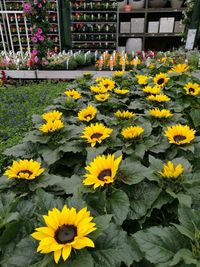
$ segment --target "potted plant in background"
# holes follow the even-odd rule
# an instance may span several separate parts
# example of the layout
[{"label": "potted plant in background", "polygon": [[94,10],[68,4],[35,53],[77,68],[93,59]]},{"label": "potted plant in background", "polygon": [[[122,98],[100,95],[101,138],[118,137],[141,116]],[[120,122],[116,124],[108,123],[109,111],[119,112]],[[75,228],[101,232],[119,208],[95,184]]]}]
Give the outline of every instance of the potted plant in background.
[{"label": "potted plant in background", "polygon": [[132,5],[130,5],[129,0],[127,0],[125,6],[124,4],[123,8],[125,12],[130,12],[132,9]]}]

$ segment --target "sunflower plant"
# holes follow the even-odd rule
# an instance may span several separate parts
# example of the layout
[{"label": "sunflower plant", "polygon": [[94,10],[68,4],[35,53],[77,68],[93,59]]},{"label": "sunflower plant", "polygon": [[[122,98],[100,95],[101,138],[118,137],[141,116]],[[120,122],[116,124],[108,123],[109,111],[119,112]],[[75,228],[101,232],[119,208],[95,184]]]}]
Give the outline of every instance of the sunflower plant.
[{"label": "sunflower plant", "polygon": [[131,73],[115,72],[113,76],[94,78],[88,74],[71,82],[64,93],[54,100],[54,104],[46,108],[42,116],[33,116],[33,130],[25,136],[23,143],[6,150],[6,155],[16,156],[16,162],[7,167],[0,183],[0,237],[1,245],[0,263],[2,267],[28,266],[32,267],[47,266],[87,267],[174,266],[199,266],[199,224],[199,206],[200,172],[199,161],[200,157],[199,80],[192,76],[190,68],[177,57],[177,63],[174,62],[175,56],[159,54],[157,62],[151,61],[155,68],[142,64],[143,68],[135,67]]}]

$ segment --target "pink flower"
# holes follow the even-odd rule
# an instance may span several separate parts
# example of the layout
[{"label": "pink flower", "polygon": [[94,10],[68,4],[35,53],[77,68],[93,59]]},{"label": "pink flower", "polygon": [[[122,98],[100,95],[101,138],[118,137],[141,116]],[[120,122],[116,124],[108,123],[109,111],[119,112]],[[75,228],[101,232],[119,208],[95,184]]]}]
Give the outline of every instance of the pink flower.
[{"label": "pink flower", "polygon": [[35,36],[31,38],[31,39],[33,43],[37,43],[38,40]]},{"label": "pink flower", "polygon": [[23,1],[23,10],[25,14],[30,12],[31,10],[31,3],[24,3]]},{"label": "pink flower", "polygon": [[39,60],[37,56],[34,57],[34,61],[36,64]]},{"label": "pink flower", "polygon": [[38,8],[42,8],[42,4],[40,2],[38,5]]},{"label": "pink flower", "polygon": [[33,49],[32,51],[32,55],[35,56],[38,54],[38,50],[37,49]]},{"label": "pink flower", "polygon": [[37,39],[39,39],[39,41],[43,42],[44,41],[44,37],[42,36],[41,36]]},{"label": "pink flower", "polygon": [[38,3],[38,1],[36,0],[34,0],[34,5],[37,5]]},{"label": "pink flower", "polygon": [[38,34],[42,34],[43,32],[42,28],[38,28],[37,32]]},{"label": "pink flower", "polygon": [[37,32],[34,36],[38,39],[40,39],[41,35],[38,33]]}]

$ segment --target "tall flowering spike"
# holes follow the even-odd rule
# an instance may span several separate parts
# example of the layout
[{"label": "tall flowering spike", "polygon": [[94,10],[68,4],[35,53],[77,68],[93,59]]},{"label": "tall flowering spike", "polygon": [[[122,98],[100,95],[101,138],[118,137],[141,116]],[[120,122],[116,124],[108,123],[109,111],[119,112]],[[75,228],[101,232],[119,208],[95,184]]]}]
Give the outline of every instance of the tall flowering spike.
[{"label": "tall flowering spike", "polygon": [[84,168],[89,172],[83,176],[86,178],[83,180],[83,184],[88,186],[93,185],[94,190],[98,187],[102,187],[106,185],[106,184],[113,183],[118,169],[120,163],[122,159],[122,155],[116,159],[115,160],[114,155],[115,154],[111,155],[110,154],[106,156],[104,155],[98,156],[87,166]]},{"label": "tall flowering spike", "polygon": [[12,166],[9,166],[5,172],[5,175],[9,177],[7,178],[14,179],[19,179],[32,180],[36,178],[41,175],[44,171],[46,169],[41,168],[41,163],[34,161],[32,159],[30,160],[20,160],[19,162],[15,161],[14,160]]},{"label": "tall flowering spike", "polygon": [[90,105],[87,106],[87,107],[83,109],[78,112],[78,118],[80,121],[84,121],[88,122],[95,118],[97,111],[97,110],[94,106]]},{"label": "tall flowering spike", "polygon": [[90,247],[94,248],[95,246],[92,240],[86,236],[96,230],[96,224],[92,222],[93,218],[90,216],[90,212],[85,208],[84,208],[77,212],[76,208],[69,208],[65,205],[61,211],[56,208],[54,208],[47,213],[49,214],[43,216],[46,226],[41,227],[34,229],[36,230],[32,235],[33,238],[40,241],[38,246],[37,251],[43,254],[54,253],[54,259],[57,264],[61,256],[65,262],[69,257],[72,249],[78,250],[86,247]]},{"label": "tall flowering spike", "polygon": [[168,162],[167,164],[164,164],[162,172],[159,172],[160,175],[165,178],[170,179],[175,179],[177,178],[183,173],[184,169],[182,165],[183,164],[179,164],[175,166],[173,162],[169,161]]},{"label": "tall flowering spike", "polygon": [[83,135],[82,134],[81,138],[86,139],[88,143],[90,143],[93,148],[98,142],[100,144],[102,141],[109,137],[113,130],[104,126],[102,123],[95,123],[97,124],[92,124],[89,126],[84,128]]},{"label": "tall flowering spike", "polygon": [[195,135],[196,131],[192,129],[190,129],[190,127],[186,125],[177,124],[167,128],[167,129],[164,134],[164,136],[166,136],[168,138],[169,142],[170,143],[178,145],[181,145],[189,143],[195,138]]}]

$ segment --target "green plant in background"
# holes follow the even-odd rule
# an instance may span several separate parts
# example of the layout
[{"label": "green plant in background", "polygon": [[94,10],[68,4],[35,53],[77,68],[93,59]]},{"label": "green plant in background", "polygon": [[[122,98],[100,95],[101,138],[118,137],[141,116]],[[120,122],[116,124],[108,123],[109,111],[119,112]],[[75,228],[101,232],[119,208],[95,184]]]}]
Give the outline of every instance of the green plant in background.
[{"label": "green plant in background", "polygon": [[[130,73],[118,72],[112,77],[98,77],[94,79],[88,73],[67,85],[66,91],[54,101],[53,105],[46,107],[44,115],[33,115],[33,129],[27,133],[21,144],[6,150],[5,154],[17,158],[1,178],[0,189],[1,197],[0,201],[1,223],[0,239],[2,243],[0,262],[2,267],[18,266],[40,267],[63,267],[102,267],[149,266],[164,267],[172,266],[181,267],[199,267],[199,200],[200,119],[200,81],[192,76],[187,64],[178,64],[174,66],[173,60],[166,64],[166,58],[161,58],[156,68],[148,67]],[[22,165],[21,160],[26,159],[31,162],[30,166]],[[32,166],[36,160],[37,171],[33,171]]]}]

